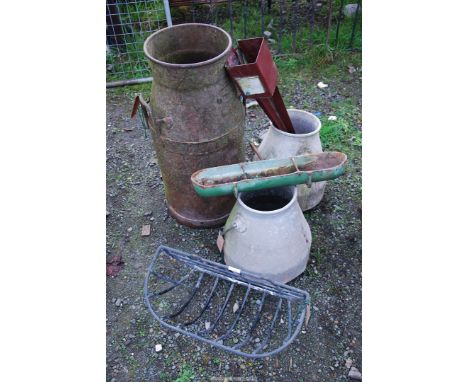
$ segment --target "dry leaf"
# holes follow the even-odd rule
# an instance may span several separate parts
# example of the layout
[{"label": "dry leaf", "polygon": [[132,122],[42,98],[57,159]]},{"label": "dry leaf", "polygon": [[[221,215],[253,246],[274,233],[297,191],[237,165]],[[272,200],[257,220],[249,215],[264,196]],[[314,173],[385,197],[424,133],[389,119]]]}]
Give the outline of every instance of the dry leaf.
[{"label": "dry leaf", "polygon": [[216,241],[217,246],[221,254],[223,247],[224,243],[224,239],[221,233],[221,231],[219,231],[218,237]]},{"label": "dry leaf", "polygon": [[107,276],[115,276],[119,273],[122,268],[124,264],[123,259],[122,261],[122,256],[118,255],[117,255],[108,261],[107,260],[106,268],[106,272]]},{"label": "dry leaf", "polygon": [[305,327],[306,325],[306,328],[310,319],[311,313],[310,304],[308,304],[306,308]]}]

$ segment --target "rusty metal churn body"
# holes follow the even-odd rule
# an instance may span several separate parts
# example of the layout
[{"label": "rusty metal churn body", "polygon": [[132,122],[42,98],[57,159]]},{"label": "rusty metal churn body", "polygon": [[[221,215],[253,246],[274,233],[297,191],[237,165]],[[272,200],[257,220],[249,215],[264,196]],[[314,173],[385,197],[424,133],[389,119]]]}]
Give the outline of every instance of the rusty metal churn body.
[{"label": "rusty metal churn body", "polygon": [[191,185],[190,176],[194,171],[208,167],[241,162],[244,160],[243,141],[245,122],[245,108],[234,86],[229,79],[224,66],[232,44],[230,36],[220,28],[204,24],[181,24],[160,30],[148,37],[144,44],[144,53],[150,61],[153,78],[150,106],[153,125],[151,132],[165,187],[165,193],[170,213],[179,223],[193,227],[212,227],[222,225],[226,220],[235,202],[234,196],[227,196],[205,199],[198,196]]}]

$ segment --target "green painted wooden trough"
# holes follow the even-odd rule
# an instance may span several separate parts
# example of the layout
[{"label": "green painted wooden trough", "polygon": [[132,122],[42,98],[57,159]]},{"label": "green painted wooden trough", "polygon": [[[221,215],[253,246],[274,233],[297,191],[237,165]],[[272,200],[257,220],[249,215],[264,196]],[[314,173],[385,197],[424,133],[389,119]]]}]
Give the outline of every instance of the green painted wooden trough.
[{"label": "green painted wooden trough", "polygon": [[203,197],[209,197],[229,195],[245,192],[284,186],[304,184],[335,179],[344,173],[344,166],[347,160],[347,156],[340,152],[323,152],[325,153],[309,154],[282,159],[274,159],[240,163],[202,169],[192,174],[191,179],[194,188],[197,194]]}]

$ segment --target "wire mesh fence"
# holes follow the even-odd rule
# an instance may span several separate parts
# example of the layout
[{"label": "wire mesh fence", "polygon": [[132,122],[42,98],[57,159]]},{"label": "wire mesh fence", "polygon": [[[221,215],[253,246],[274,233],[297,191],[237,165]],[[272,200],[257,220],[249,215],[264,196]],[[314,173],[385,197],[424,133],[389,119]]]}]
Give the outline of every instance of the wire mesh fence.
[{"label": "wire mesh fence", "polygon": [[[327,50],[348,49],[361,49],[361,33],[359,25],[361,18],[361,0],[169,0],[167,9],[169,18],[169,25],[190,22],[197,22],[217,25],[230,33],[234,41],[238,39],[261,36],[267,38],[273,54],[297,54],[313,48],[323,47]],[[143,53],[143,42],[153,32],[168,25],[163,0],[107,0],[106,31],[107,53],[107,86],[112,86],[151,81],[149,65]]]},{"label": "wire mesh fence", "polygon": [[149,67],[143,54],[143,42],[151,33],[163,27],[167,26],[163,2],[162,0],[107,0],[106,25],[106,40],[107,52],[106,56],[107,70],[107,81],[111,83],[118,80],[140,79],[150,76]]}]

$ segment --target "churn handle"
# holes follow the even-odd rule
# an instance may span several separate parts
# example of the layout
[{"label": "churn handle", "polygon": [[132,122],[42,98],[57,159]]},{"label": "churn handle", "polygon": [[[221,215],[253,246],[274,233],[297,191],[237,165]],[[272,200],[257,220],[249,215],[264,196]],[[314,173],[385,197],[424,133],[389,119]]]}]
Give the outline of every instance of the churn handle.
[{"label": "churn handle", "polygon": [[133,118],[136,114],[138,110],[138,107],[141,106],[144,117],[148,126],[151,130],[156,133],[156,130],[154,129],[152,117],[151,109],[146,101],[144,101],[143,97],[140,95],[136,95],[133,106],[131,114],[131,118]]},{"label": "churn handle", "polygon": [[149,128],[156,134],[160,135],[160,131],[154,126],[154,122],[162,122],[170,126],[173,122],[171,117],[166,117],[159,119],[155,121],[152,116],[151,108],[141,95],[137,95],[135,98],[132,110],[131,117],[133,118],[136,114],[139,106],[141,106],[146,122]]},{"label": "churn handle", "polygon": [[252,141],[249,141],[249,143],[251,147],[254,152],[254,154],[260,159],[258,160],[262,160],[265,158],[263,158],[258,150],[257,146],[255,145],[254,141],[250,140]]}]

